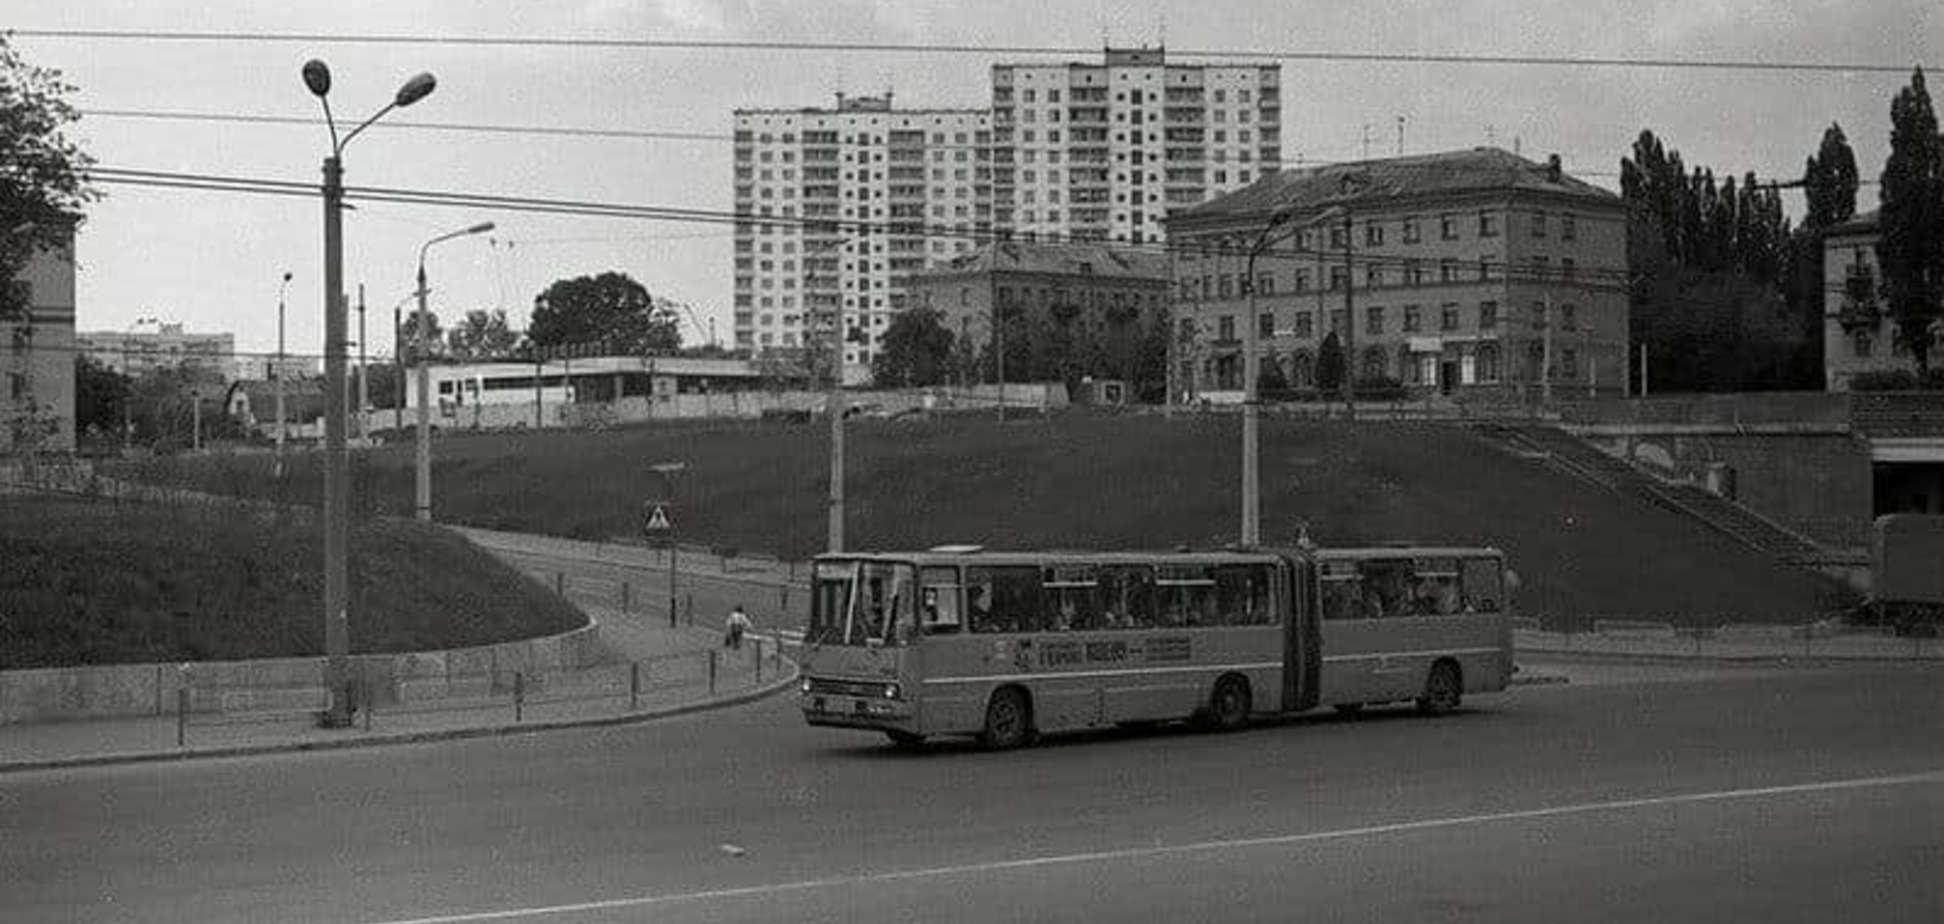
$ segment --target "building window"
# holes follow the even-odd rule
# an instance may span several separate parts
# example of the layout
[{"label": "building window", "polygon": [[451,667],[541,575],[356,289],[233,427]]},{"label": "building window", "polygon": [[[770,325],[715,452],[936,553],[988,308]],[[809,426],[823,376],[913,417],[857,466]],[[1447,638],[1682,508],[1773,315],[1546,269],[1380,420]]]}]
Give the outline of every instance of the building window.
[{"label": "building window", "polygon": [[1294,275],[1294,291],[1299,293],[1307,291],[1309,287],[1309,281],[1308,272],[1304,270],[1298,270]]},{"label": "building window", "polygon": [[1233,291],[1233,277],[1228,274],[1222,274],[1218,280],[1218,294],[1220,298],[1226,299],[1232,297]]},{"label": "building window", "polygon": [[1275,332],[1274,317],[1273,313],[1263,313],[1259,316],[1258,333],[1259,337],[1264,338],[1271,338],[1275,336]]},{"label": "building window", "polygon": [[1382,271],[1380,266],[1375,264],[1371,264],[1366,266],[1366,288],[1373,288],[1381,287],[1383,280]]},{"label": "building window", "polygon": [[1498,322],[1498,304],[1494,301],[1480,302],[1478,314],[1478,327],[1481,331],[1496,329]]},{"label": "building window", "polygon": [[1236,339],[1235,324],[1235,319],[1233,315],[1223,315],[1218,320],[1218,339],[1224,341],[1232,341]]},{"label": "building window", "polygon": [[1270,295],[1274,294],[1274,276],[1266,273],[1259,275],[1257,282],[1257,292],[1262,295]]},{"label": "building window", "polygon": [[1365,223],[1365,245],[1370,246],[1381,246],[1384,242],[1384,230],[1382,224],[1375,221]]},{"label": "building window", "polygon": [[1457,225],[1458,221],[1457,216],[1449,213],[1440,216],[1440,231],[1442,240],[1454,240],[1458,239]]},{"label": "building window", "polygon": [[1480,237],[1497,237],[1499,233],[1499,219],[1495,212],[1483,211],[1478,214],[1478,233]]},{"label": "building window", "polygon": [[1536,238],[1542,238],[1547,236],[1547,213],[1536,211],[1532,215],[1532,236]]},{"label": "building window", "polygon": [[1419,243],[1420,239],[1418,224],[1415,217],[1403,219],[1402,226],[1402,232],[1403,242],[1407,244],[1414,244]]},{"label": "building window", "polygon": [[1416,305],[1406,305],[1404,309],[1402,330],[1408,333],[1420,331],[1420,320],[1421,308]]},{"label": "building window", "polygon": [[1348,282],[1348,269],[1342,266],[1332,266],[1329,271],[1329,279],[1328,288],[1333,291],[1344,289]]},{"label": "building window", "polygon": [[1440,282],[1449,283],[1458,281],[1459,274],[1458,269],[1458,264],[1456,260],[1447,258],[1441,261],[1440,268]]},{"label": "building window", "polygon": [[1308,339],[1314,336],[1313,319],[1312,312],[1297,312],[1294,318],[1294,332],[1296,337]]},{"label": "building window", "polygon": [[1384,308],[1376,306],[1366,308],[1366,333],[1373,335],[1379,335],[1383,333]]},{"label": "building window", "polygon": [[1501,366],[1499,350],[1495,344],[1485,343],[1478,347],[1476,362],[1476,368],[1478,379],[1483,382],[1498,382],[1501,376]]},{"label": "building window", "polygon": [[1560,305],[1559,313],[1561,329],[1569,331],[1577,330],[1576,306],[1569,304]]},{"label": "building window", "polygon": [[1574,215],[1562,213],[1560,217],[1560,237],[1564,240],[1576,240],[1576,219]]},{"label": "building window", "polygon": [[1565,377],[1572,378],[1577,377],[1578,371],[1578,356],[1576,348],[1569,347],[1562,349],[1560,373]]},{"label": "building window", "polygon": [[1440,329],[1444,331],[1455,331],[1459,329],[1459,313],[1458,306],[1452,303],[1448,303],[1441,307]]},{"label": "building window", "polygon": [[1855,357],[1861,359],[1870,358],[1872,354],[1872,336],[1867,332],[1859,331],[1852,336],[1852,349]]}]

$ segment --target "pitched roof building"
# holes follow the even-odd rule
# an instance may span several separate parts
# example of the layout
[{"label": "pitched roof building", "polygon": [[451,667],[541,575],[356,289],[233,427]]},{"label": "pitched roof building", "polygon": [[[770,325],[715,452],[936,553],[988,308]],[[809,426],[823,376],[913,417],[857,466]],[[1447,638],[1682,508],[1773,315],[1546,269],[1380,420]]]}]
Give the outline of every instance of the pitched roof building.
[{"label": "pitched roof building", "polygon": [[1259,358],[1280,368],[1293,388],[1314,388],[1320,343],[1336,331],[1359,379],[1392,379],[1415,391],[1539,396],[1559,388],[1581,395],[1624,390],[1628,337],[1624,204],[1618,196],[1563,173],[1556,157],[1542,165],[1494,147],[1286,170],[1168,219],[1168,236],[1174,251],[1179,380],[1198,390],[1240,391],[1243,343],[1253,327]]},{"label": "pitched roof building", "polygon": [[[1875,248],[1880,238],[1878,211],[1870,211],[1828,229],[1823,236],[1824,266],[1824,358],[1826,391],[1850,392],[1853,379],[1859,375],[1916,370],[1915,358],[1884,302],[1881,276]],[[1934,363],[1944,355],[1944,320],[1933,323],[1930,353]]]}]

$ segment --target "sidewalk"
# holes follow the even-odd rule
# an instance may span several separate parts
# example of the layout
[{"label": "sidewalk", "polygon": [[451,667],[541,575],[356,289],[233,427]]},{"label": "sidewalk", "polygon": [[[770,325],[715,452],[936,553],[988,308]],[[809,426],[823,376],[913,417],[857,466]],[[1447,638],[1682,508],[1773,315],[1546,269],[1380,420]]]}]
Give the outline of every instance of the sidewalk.
[{"label": "sidewalk", "polygon": [[1514,630],[1514,644],[1519,654],[1662,660],[1742,661],[1944,662],[1944,638],[1901,637],[1870,633],[1819,634],[1788,626],[1726,626],[1711,630],[1657,628],[1575,632],[1553,632],[1525,629]]}]

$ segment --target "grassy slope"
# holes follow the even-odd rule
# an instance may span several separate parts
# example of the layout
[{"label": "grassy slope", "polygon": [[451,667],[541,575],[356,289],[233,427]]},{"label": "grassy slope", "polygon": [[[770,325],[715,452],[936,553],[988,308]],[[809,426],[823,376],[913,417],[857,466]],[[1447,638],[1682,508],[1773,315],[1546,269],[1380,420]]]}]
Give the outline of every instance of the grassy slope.
[{"label": "grassy slope", "polygon": [[[1488,447],[1460,429],[1434,425],[1268,421],[1263,428],[1263,532],[1267,541],[1291,539],[1300,520],[1322,544],[1409,540],[1498,544],[1527,581],[1526,609],[1575,622],[1598,615],[1668,618],[1695,623],[1800,620],[1825,606],[1826,584],[1753,554],[1693,522],[1566,478]],[[1237,420],[1073,417],[996,424],[982,417],[917,424],[869,421],[852,424],[850,444],[850,547],[894,548],[964,540],[1020,547],[1111,548],[1220,545],[1236,536]],[[435,483],[441,517],[471,524],[593,538],[637,533],[640,501],[654,489],[646,466],[662,459],[687,461],[674,518],[684,539],[800,557],[822,548],[827,433],[821,425],[780,428],[719,425],[637,429],[598,434],[562,433],[454,437],[438,443]],[[410,504],[409,447],[372,455],[362,480],[382,507],[401,512]],[[195,470],[194,481],[217,490],[257,494],[267,490],[262,460],[235,459]],[[314,460],[289,489],[293,497],[316,497]]]},{"label": "grassy slope", "polygon": [[[47,498],[0,497],[0,668],[285,656],[322,653],[322,537],[309,516],[276,516],[212,507],[126,504]],[[364,521],[353,527],[351,647],[353,651],[408,651],[464,646],[564,631],[585,620],[552,594],[457,537],[410,523]]]}]

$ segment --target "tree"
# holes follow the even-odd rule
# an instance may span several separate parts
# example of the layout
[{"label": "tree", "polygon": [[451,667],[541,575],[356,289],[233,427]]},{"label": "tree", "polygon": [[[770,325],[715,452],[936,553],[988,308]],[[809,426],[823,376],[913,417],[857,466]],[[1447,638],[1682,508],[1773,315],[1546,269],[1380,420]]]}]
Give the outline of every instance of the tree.
[{"label": "tree", "polygon": [[1316,384],[1319,390],[1328,393],[1341,388],[1346,370],[1346,358],[1342,344],[1335,331],[1330,331],[1320,344],[1316,369]]},{"label": "tree", "polygon": [[[27,64],[0,33],[0,282],[16,278],[36,251],[63,249],[82,220],[82,207],[100,197],[85,175],[93,160],[64,134],[64,127],[78,119],[80,114],[63,98],[76,89],[63,80],[59,71]],[[13,285],[0,285],[0,318],[24,310],[23,292]]]},{"label": "tree", "polygon": [[942,384],[950,377],[950,362],[955,335],[944,326],[940,312],[926,308],[911,308],[895,314],[872,361],[873,377],[877,385],[896,387],[925,387]]},{"label": "tree", "polygon": [[1886,307],[1921,374],[1928,371],[1933,324],[1944,310],[1944,196],[1944,142],[1940,142],[1936,117],[1920,67],[1913,73],[1910,85],[1898,93],[1891,107],[1891,152],[1883,171],[1880,186],[1880,237],[1876,252],[1882,272]]},{"label": "tree", "polygon": [[536,298],[527,336],[539,348],[598,343],[615,352],[627,354],[671,353],[682,346],[677,314],[664,307],[658,308],[646,288],[625,274],[611,271],[599,275],[557,280]]},{"label": "tree", "polygon": [[1832,123],[1823,135],[1817,153],[1808,159],[1804,175],[1807,205],[1803,226],[1819,231],[1854,217],[1859,180],[1854,154],[1839,124]]},{"label": "tree", "polygon": [[90,432],[112,434],[120,431],[124,418],[124,409],[129,399],[132,384],[131,379],[84,353],[76,358],[75,425],[77,436]]},{"label": "tree", "polygon": [[417,351],[429,356],[440,356],[444,354],[445,348],[441,325],[437,313],[427,309],[422,312],[415,310],[403,318],[400,334],[405,344],[408,357]]},{"label": "tree", "polygon": [[510,329],[503,310],[488,311],[476,309],[467,312],[464,318],[447,332],[446,339],[449,356],[462,361],[476,361],[504,357],[513,352],[520,339],[519,335]]}]

